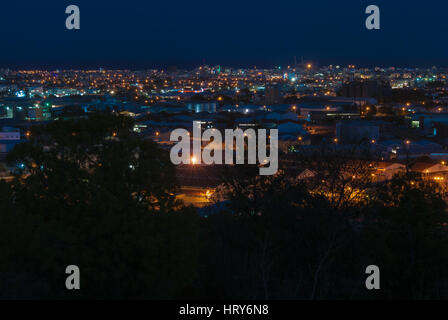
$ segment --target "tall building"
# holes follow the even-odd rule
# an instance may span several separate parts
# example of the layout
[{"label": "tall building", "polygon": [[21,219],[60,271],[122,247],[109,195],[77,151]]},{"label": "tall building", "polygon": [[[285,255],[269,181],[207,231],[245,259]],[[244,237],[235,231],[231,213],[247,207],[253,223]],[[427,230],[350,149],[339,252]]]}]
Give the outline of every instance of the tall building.
[{"label": "tall building", "polygon": [[340,89],[338,93],[341,96],[359,98],[376,98],[379,103],[384,102],[384,98],[390,95],[392,91],[389,81],[375,80],[368,80],[366,81],[353,81],[343,85]]},{"label": "tall building", "polygon": [[374,122],[362,121],[343,121],[336,124],[336,136],[339,142],[346,143],[353,143],[357,144],[363,141],[378,141],[380,137],[380,129],[378,125]]},{"label": "tall building", "polygon": [[265,104],[268,105],[280,104],[284,101],[283,100],[280,93],[280,89],[278,85],[274,86],[266,86],[265,91]]}]

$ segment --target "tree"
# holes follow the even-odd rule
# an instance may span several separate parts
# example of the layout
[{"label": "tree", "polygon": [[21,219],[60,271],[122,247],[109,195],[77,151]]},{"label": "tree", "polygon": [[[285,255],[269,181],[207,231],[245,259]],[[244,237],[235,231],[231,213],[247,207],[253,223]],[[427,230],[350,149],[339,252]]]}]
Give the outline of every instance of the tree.
[{"label": "tree", "polygon": [[[227,213],[211,216],[206,223],[209,262],[205,261],[204,270],[211,267],[212,263],[223,267],[204,275],[205,282],[213,285],[213,291],[228,297],[250,299],[254,298],[287,299],[351,299],[390,298],[409,299],[448,298],[448,250],[448,235],[446,231],[446,205],[441,196],[441,190],[437,184],[419,181],[417,177],[409,175],[395,177],[390,181],[377,181],[371,178],[373,161],[353,160],[353,154],[321,155],[314,157],[302,157],[293,165],[289,163],[289,174],[282,170],[274,177],[258,177],[254,166],[234,168],[225,176],[216,196],[221,200],[227,200]],[[382,273],[381,291],[370,292],[364,288],[364,269],[371,264],[379,265]],[[315,174],[294,179],[304,168],[308,168]]]},{"label": "tree", "polygon": [[[181,205],[175,198],[177,185],[174,168],[170,163],[168,154],[151,141],[140,139],[133,134],[133,119],[120,116],[98,114],[86,119],[53,122],[44,126],[32,127],[29,141],[16,146],[8,156],[8,162],[16,167],[14,182],[0,184],[1,193],[0,214],[0,283],[3,277],[19,279],[8,287],[17,297],[40,298],[90,297],[95,298],[155,298],[176,296],[195,279],[198,249],[197,234],[197,217],[194,211]],[[65,267],[72,264],[80,266],[83,291],[71,292],[64,288]]]}]

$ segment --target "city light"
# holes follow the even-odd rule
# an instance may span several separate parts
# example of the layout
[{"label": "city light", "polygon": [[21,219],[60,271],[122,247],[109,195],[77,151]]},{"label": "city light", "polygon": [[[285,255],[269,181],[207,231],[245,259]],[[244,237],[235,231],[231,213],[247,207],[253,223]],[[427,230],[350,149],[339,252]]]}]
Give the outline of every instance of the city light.
[{"label": "city light", "polygon": [[[3,34],[0,62],[0,300],[154,299],[164,318],[243,318],[287,319],[307,315],[300,305],[284,316],[268,301],[398,299],[448,300],[448,68],[444,57],[448,52],[444,14],[448,13],[448,2],[439,1],[388,5],[384,2],[347,4],[333,1],[302,1],[235,3],[173,1],[160,5],[149,1],[91,4],[80,0],[81,16],[64,5],[2,1]],[[323,308],[312,304],[312,318]],[[158,313],[150,305],[145,315]],[[211,303],[181,301],[208,299]],[[175,300],[160,307],[159,300]]]}]

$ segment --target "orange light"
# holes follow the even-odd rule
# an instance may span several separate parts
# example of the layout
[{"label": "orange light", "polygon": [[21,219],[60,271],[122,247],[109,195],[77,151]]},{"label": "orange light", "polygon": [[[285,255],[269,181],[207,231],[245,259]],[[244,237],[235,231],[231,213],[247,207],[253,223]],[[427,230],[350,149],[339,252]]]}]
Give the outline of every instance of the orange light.
[{"label": "orange light", "polygon": [[213,191],[209,190],[208,189],[205,193],[205,196],[207,200],[210,200],[213,194]]}]

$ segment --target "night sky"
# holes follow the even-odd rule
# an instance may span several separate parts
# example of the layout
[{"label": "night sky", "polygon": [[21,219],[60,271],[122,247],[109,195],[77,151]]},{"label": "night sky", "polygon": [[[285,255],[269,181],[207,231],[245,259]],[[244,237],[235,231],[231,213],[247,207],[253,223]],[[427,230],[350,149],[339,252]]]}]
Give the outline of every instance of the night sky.
[{"label": "night sky", "polygon": [[[365,1],[356,0],[328,1],[275,0],[271,1],[235,0],[218,1],[214,0],[166,0],[162,1],[142,0],[68,0],[40,1],[32,0],[18,1],[2,0],[0,6],[0,67],[94,68],[99,67],[130,68],[146,68],[174,66],[190,68],[204,63],[246,67],[261,66],[291,65],[295,56],[323,64],[354,64],[366,66],[407,66],[448,66],[448,2],[438,0],[416,1],[409,0]],[[381,30],[369,31],[365,28],[365,8],[372,3],[381,8]],[[65,25],[65,7],[71,4],[79,5],[81,12],[81,30],[66,30]]]}]

